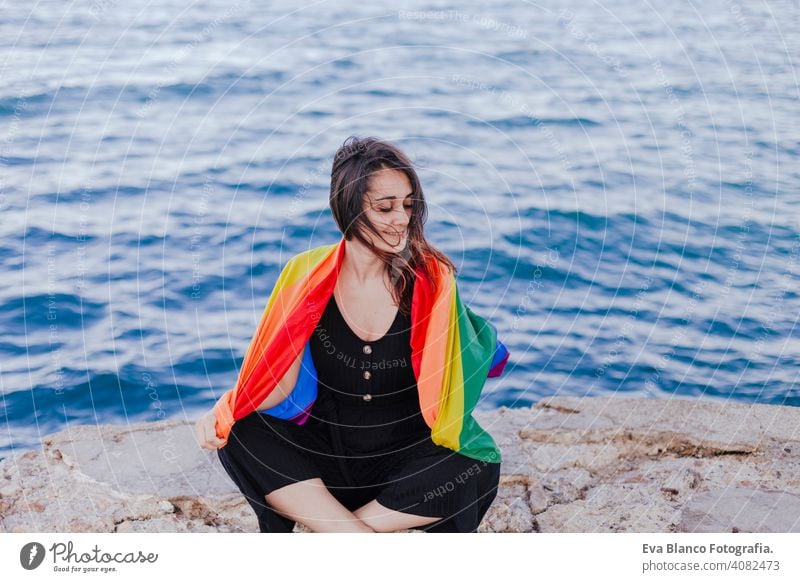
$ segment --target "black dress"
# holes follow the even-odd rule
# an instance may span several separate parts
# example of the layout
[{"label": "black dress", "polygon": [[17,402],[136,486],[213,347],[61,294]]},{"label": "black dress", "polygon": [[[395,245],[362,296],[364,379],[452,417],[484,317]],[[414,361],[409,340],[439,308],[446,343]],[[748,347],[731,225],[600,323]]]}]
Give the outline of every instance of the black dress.
[{"label": "black dress", "polygon": [[443,519],[418,528],[430,532],[475,531],[496,495],[501,465],[472,459],[433,443],[430,430],[421,414],[415,377],[411,365],[410,318],[399,311],[386,335],[374,341],[364,341],[347,325],[333,295],[310,339],[313,360],[318,376],[318,395],[308,420],[303,426],[256,411],[234,423],[227,445],[217,450],[221,463],[255,510],[262,532],[291,532],[295,522],[273,511],[264,496],[281,487],[319,476],[333,496],[352,512],[375,498],[381,505],[396,511]]}]

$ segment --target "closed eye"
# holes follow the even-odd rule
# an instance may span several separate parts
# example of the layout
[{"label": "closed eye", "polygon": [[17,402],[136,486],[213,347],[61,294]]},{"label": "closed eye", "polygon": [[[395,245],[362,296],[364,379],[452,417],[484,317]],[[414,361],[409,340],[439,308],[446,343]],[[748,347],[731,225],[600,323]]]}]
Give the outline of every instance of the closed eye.
[{"label": "closed eye", "polygon": [[[393,210],[391,206],[389,207],[380,207],[378,210],[381,212],[387,213]],[[413,204],[405,204],[404,207],[407,211],[413,209]]]}]

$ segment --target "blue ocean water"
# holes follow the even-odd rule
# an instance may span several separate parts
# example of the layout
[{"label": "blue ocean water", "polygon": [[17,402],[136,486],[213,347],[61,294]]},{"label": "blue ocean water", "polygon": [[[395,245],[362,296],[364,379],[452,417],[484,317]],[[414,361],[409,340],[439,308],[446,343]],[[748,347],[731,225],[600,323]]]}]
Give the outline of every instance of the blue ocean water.
[{"label": "blue ocean water", "polygon": [[429,204],[428,238],[457,262],[462,298],[496,325],[512,356],[503,378],[488,380],[480,407],[527,406],[549,395],[627,395],[800,405],[798,332],[800,240],[799,8],[795,1],[632,2],[490,2],[476,8],[430,1],[360,5],[202,1],[190,4],[159,0],[140,6],[105,0],[64,3],[50,0],[3,5],[0,99],[0,254],[4,275],[0,285],[0,456],[37,447],[42,436],[74,425],[196,418],[232,385],[279,268],[294,253],[340,238],[326,203],[332,153],[348,135],[375,135],[394,141],[415,158]]}]

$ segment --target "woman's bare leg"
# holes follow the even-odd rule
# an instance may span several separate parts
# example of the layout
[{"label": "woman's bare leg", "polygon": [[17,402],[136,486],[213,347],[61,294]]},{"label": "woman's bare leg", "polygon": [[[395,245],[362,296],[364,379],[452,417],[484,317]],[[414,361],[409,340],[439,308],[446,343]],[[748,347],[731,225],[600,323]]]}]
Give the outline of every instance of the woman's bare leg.
[{"label": "woman's bare leg", "polygon": [[313,478],[288,485],[275,490],[264,497],[272,508],[289,518],[306,526],[315,532],[343,532],[374,533],[373,529],[364,523],[336,499],[330,492],[320,478]]},{"label": "woman's bare leg", "polygon": [[376,500],[373,500],[353,512],[356,517],[376,532],[386,533],[400,530],[409,529],[433,523],[442,519],[439,517],[431,517],[415,515],[392,510],[382,505]]}]

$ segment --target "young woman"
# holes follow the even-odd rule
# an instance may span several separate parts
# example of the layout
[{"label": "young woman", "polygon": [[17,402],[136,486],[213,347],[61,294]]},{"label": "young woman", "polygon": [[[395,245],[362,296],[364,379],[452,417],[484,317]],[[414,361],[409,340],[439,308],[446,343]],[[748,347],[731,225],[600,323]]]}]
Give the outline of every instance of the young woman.
[{"label": "young woman", "polygon": [[[374,138],[349,138],[335,154],[331,178],[330,207],[343,237],[341,242],[301,255],[318,257],[302,278],[287,265],[269,301],[263,320],[246,358],[236,389],[197,422],[196,429],[202,447],[217,450],[221,463],[256,512],[261,532],[291,532],[296,521],[317,532],[389,532],[413,528],[431,532],[474,532],[496,496],[500,472],[500,454],[493,440],[470,416],[486,377],[499,375],[509,356],[494,329],[461,304],[452,277],[454,263],[427,242],[423,232],[427,211],[420,181],[407,156],[391,143]],[[445,344],[452,350],[455,327],[460,331],[459,341],[474,343],[470,353],[445,356]],[[255,409],[240,392],[268,394]],[[312,378],[313,392],[299,405],[300,385]],[[288,370],[276,381],[269,382],[266,365]],[[293,285],[304,289],[301,299],[286,300]],[[310,307],[312,292],[323,299],[317,311]],[[444,371],[456,357],[460,363],[457,373]],[[290,350],[285,345],[290,339],[308,332]],[[458,317],[441,315],[443,304]],[[297,405],[291,415],[283,413],[289,403]],[[438,288],[451,282],[449,293]]]}]

